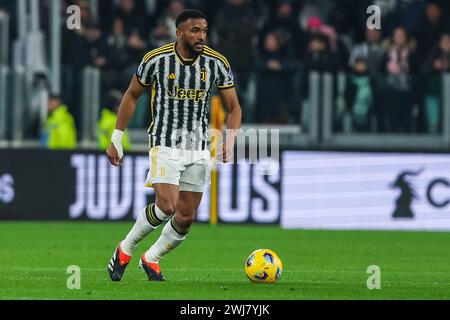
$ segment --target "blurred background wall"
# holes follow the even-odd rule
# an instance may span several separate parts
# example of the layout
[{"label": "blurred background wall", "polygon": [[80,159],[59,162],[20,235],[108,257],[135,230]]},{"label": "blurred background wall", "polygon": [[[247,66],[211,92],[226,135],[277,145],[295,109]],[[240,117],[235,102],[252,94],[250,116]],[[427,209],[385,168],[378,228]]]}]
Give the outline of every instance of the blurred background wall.
[{"label": "blurred background wall", "polygon": [[[0,0],[0,133],[1,177],[14,170],[21,160],[34,155],[29,150],[50,149],[72,149],[57,166],[71,168],[65,179],[72,181],[71,193],[65,202],[64,217],[68,217],[67,203],[75,203],[78,161],[86,161],[86,168],[100,168],[104,160],[101,155],[109,138],[117,107],[140,60],[146,52],[175,40],[174,20],[186,8],[201,9],[209,18],[209,44],[227,57],[233,67],[244,116],[243,128],[266,128],[279,130],[281,147],[286,160],[302,150],[326,152],[310,155],[306,151],[297,161],[307,160],[310,156],[331,157],[334,151],[347,151],[335,157],[348,157],[348,152],[360,152],[356,159],[366,159],[366,151],[385,152],[387,158],[394,152],[416,152],[439,153],[433,161],[422,158],[413,163],[408,162],[408,156],[394,158],[399,167],[358,167],[361,163],[347,162],[347,166],[361,168],[353,172],[358,189],[348,189],[354,198],[364,198],[373,190],[381,198],[389,196],[392,208],[379,209],[391,218],[400,195],[408,193],[412,179],[425,174],[427,161],[437,162],[418,191],[432,208],[448,209],[447,158],[440,158],[450,152],[450,1],[440,0],[197,0],[64,0]],[[256,208],[263,211],[262,220],[278,223],[284,207],[294,212],[300,209],[287,203],[297,199],[297,194],[283,199],[284,170],[277,176],[255,181],[253,167],[235,167],[230,174],[230,200],[221,213],[225,215],[238,207],[238,195],[249,195],[241,203],[255,203],[229,219],[239,221],[251,220]],[[135,116],[130,124],[127,150],[144,156],[147,149],[146,129],[150,122],[149,92],[140,99]],[[384,181],[377,192],[357,173],[366,170],[385,171],[384,178],[370,177]],[[367,21],[372,14],[365,11],[371,4],[381,8],[381,29],[368,30]],[[105,173],[109,178],[122,180],[128,175],[121,173]],[[126,205],[119,217],[132,217],[132,207]],[[280,166],[297,173],[302,171],[281,161]],[[94,152],[84,160],[75,160],[78,153]],[[241,186],[236,177],[239,170],[247,183]],[[51,163],[54,153],[41,155]],[[413,196],[403,206],[415,205]],[[73,15],[79,9],[79,26]],[[99,220],[108,215],[97,211]],[[11,185],[7,176],[2,186]],[[400,175],[396,187],[389,187]],[[221,112],[219,103],[212,113]],[[440,180],[429,190],[430,182]],[[53,187],[60,193],[60,182]],[[98,198],[94,198],[93,206],[98,206]],[[401,175],[404,171],[418,173]],[[294,180],[291,188],[299,187]],[[80,211],[78,217],[88,214]]]}]

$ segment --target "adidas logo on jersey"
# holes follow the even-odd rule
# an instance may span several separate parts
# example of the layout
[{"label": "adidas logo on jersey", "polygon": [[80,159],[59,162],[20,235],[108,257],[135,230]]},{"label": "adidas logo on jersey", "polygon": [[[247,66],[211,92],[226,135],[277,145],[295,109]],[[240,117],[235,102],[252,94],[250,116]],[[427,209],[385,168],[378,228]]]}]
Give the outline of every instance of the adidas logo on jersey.
[{"label": "adidas logo on jersey", "polygon": [[169,74],[168,79],[171,80],[175,80],[177,78],[175,74],[174,73],[170,73],[172,74]]}]

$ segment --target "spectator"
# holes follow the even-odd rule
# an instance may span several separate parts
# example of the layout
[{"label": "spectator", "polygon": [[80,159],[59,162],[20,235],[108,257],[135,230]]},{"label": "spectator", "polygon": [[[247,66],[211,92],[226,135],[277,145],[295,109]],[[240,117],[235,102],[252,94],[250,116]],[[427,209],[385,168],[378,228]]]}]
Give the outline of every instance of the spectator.
[{"label": "spectator", "polygon": [[386,52],[383,67],[386,77],[383,96],[383,100],[379,106],[380,129],[397,132],[410,132],[412,129],[412,121],[413,107],[416,101],[416,97],[413,88],[413,76],[416,70],[415,50],[416,44],[414,40],[408,36],[405,29],[401,27],[397,27],[394,31],[391,39],[385,41]]},{"label": "spectator", "polygon": [[385,54],[384,49],[381,45],[381,32],[376,29],[367,29],[366,34],[366,41],[353,47],[350,57],[349,65],[352,71],[354,70],[355,64],[358,59],[361,59],[367,62],[368,72],[372,75],[380,71],[381,65]]},{"label": "spectator", "polygon": [[353,128],[357,131],[361,131],[366,132],[370,130],[370,117],[372,110],[374,100],[373,85],[369,73],[369,66],[367,60],[359,56],[354,62],[351,73],[348,75],[345,92],[345,96],[347,105],[347,110],[351,113]]},{"label": "spectator", "polygon": [[433,67],[436,72],[450,72],[450,33],[446,33],[441,36],[441,38],[439,42],[439,48],[433,58]]},{"label": "spectator", "polygon": [[292,83],[292,78],[295,66],[295,57],[292,48],[289,44],[283,37],[283,35],[275,32],[267,33],[264,39],[264,46],[263,50],[259,52],[257,63],[258,76],[257,77],[257,101],[256,120],[260,123],[288,123],[289,119],[288,111],[290,98],[293,90]]},{"label": "spectator", "polygon": [[128,52],[130,56],[130,61],[138,63],[147,50],[147,44],[141,37],[138,32],[134,32],[129,36],[128,41]]},{"label": "spectator", "polygon": [[131,64],[128,43],[128,39],[125,33],[124,25],[122,19],[118,17],[114,19],[111,32],[106,40],[106,46],[105,53],[106,59],[102,76],[103,92],[108,92],[112,89],[124,90],[126,85],[123,80],[123,71]]},{"label": "spectator", "polygon": [[137,9],[135,0],[120,0],[120,5],[116,12],[115,17],[120,18],[123,22],[124,29],[125,33],[128,37],[128,52],[130,60],[136,62],[140,60],[145,53],[146,47],[147,45],[144,39],[148,38],[149,30],[148,25],[145,18],[145,12],[141,12]]},{"label": "spectator", "polygon": [[72,92],[70,102],[73,107],[70,111],[74,116],[77,124],[80,124],[82,115],[81,109],[76,106],[81,106],[82,75],[83,69],[88,66],[95,66],[102,69],[107,65],[106,54],[106,43],[98,24],[91,23],[84,27],[83,31],[77,33],[74,40],[71,44],[70,49],[70,59],[71,63],[68,76],[66,86],[65,84],[66,93]]},{"label": "spectator", "polygon": [[73,43],[71,48],[72,60],[73,65],[78,68],[82,68],[86,66],[96,66],[100,68],[106,65],[105,50],[105,42],[101,30],[97,24],[92,23],[85,26],[84,33],[79,34]]},{"label": "spectator", "polygon": [[[120,91],[112,90],[109,95],[107,103],[105,108],[101,111],[101,115],[97,125],[97,140],[98,146],[100,150],[106,150],[111,142],[111,137],[116,125],[117,117],[117,112],[121,102],[122,98]],[[125,132],[122,144],[124,151],[128,151],[131,150],[131,144],[128,132]]]},{"label": "spectator", "polygon": [[[299,25],[297,21],[294,7],[292,3],[286,0],[282,0],[278,5],[276,9],[276,14],[267,21],[264,25],[259,35],[259,39],[264,39],[268,33],[276,31],[283,34],[285,39],[293,44],[294,49],[299,58],[301,57],[300,55],[303,50],[304,46],[305,36]],[[258,49],[261,50],[263,49],[264,45],[263,41],[258,41]]]},{"label": "spectator", "polygon": [[450,72],[450,34],[448,33],[442,35],[438,46],[433,50],[425,63],[423,70],[426,78],[424,83],[425,91],[424,101],[425,125],[426,132],[435,134],[439,132],[441,121],[440,122],[442,106],[441,98],[442,88],[441,79],[441,73],[446,72]]},{"label": "spectator", "polygon": [[93,23],[94,21],[93,15],[90,7],[88,1],[84,0],[76,0],[74,4],[77,5],[80,9],[81,26],[85,26]]},{"label": "spectator", "polygon": [[445,29],[444,22],[442,18],[442,12],[440,6],[437,4],[432,2],[427,4],[425,11],[424,19],[422,24],[418,28],[416,35],[418,46],[418,62],[421,63],[428,57],[432,48],[434,48]]},{"label": "spectator", "polygon": [[[361,41],[361,37],[365,34],[363,32],[366,28],[367,15],[366,12],[367,6],[364,6],[362,1],[346,0],[341,0],[337,1],[332,1],[331,8],[327,22],[330,25],[337,31],[341,38],[344,38],[350,48],[354,41]],[[362,5],[365,11],[360,10]]]},{"label": "spectator", "polygon": [[422,21],[421,20],[423,16],[424,10],[428,1],[429,0],[415,0],[413,1],[409,0],[398,0],[397,9],[397,21],[398,25],[404,27],[408,34],[412,34],[416,29],[421,27],[420,25]]},{"label": "spectator", "polygon": [[348,54],[346,48],[340,40],[338,35],[333,27],[324,24],[322,20],[318,17],[311,17],[308,21],[307,33],[308,43],[310,43],[311,38],[316,38],[317,35],[322,36],[327,42],[327,47],[333,56],[335,60],[336,71],[344,66],[344,61],[348,61]]},{"label": "spectator", "polygon": [[184,3],[178,0],[172,0],[169,5],[165,12],[164,16],[161,18],[158,24],[159,25],[163,24],[164,25],[168,28],[168,34],[170,37],[170,41],[175,41],[177,40],[176,35],[176,20],[180,13],[186,9]]},{"label": "spectator", "polygon": [[306,52],[303,59],[304,70],[306,76],[310,71],[327,72],[336,72],[338,69],[338,58],[336,54],[332,52],[329,46],[328,41],[326,37],[320,34],[311,35]]},{"label": "spectator", "polygon": [[108,66],[115,69],[120,69],[126,67],[130,63],[128,53],[127,55],[128,41],[125,31],[124,21],[120,18],[114,18],[112,29],[106,41],[107,61]]},{"label": "spectator", "polygon": [[327,0],[303,0],[298,19],[300,25],[303,30],[306,30],[309,26],[309,22],[311,17],[318,18],[322,21],[327,20],[329,12],[332,8],[331,2]]},{"label": "spectator", "polygon": [[415,40],[408,35],[405,29],[401,27],[398,27],[394,30],[392,39],[386,40],[384,44],[386,52],[384,60],[384,67],[387,74],[387,81],[391,86],[400,90],[409,90],[411,87],[411,74],[415,72],[417,67],[415,54],[416,44]]},{"label": "spectator", "polygon": [[431,53],[428,58],[424,66],[425,72],[431,72],[435,73],[450,72],[450,33],[444,33],[441,37],[437,46]]},{"label": "spectator", "polygon": [[63,104],[60,97],[54,95],[49,98],[48,109],[48,117],[45,123],[42,135],[41,136],[41,144],[50,149],[75,149],[77,144],[77,134],[73,117],[69,112],[67,106]]},{"label": "spectator", "polygon": [[225,56],[229,59],[232,66],[235,71],[237,84],[239,93],[243,93],[247,90],[247,86],[254,62],[252,43],[253,43],[253,38],[257,30],[256,18],[251,9],[244,0],[227,0],[226,4],[219,12],[216,18],[217,42],[217,49]]},{"label": "spectator", "polygon": [[170,33],[170,28],[162,21],[160,21],[152,32],[149,39],[149,43],[152,48],[157,48],[167,44],[172,41],[173,41],[172,35]]},{"label": "spectator", "polygon": [[122,19],[124,23],[125,29],[125,33],[128,35],[134,34],[142,38],[147,38],[147,27],[145,21],[145,13],[137,11],[135,0],[120,0],[119,5],[117,9],[114,17]]}]

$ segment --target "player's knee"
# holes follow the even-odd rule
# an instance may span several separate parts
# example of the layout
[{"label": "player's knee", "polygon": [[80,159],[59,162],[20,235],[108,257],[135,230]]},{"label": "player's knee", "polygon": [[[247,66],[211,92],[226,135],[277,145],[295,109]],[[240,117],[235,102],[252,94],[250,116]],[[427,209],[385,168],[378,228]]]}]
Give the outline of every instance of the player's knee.
[{"label": "player's knee", "polygon": [[171,199],[158,199],[157,204],[158,208],[165,214],[169,216],[174,214],[175,212],[175,203],[171,201],[169,200]]},{"label": "player's knee", "polygon": [[185,210],[185,211],[178,213],[177,211],[177,216],[176,218],[177,222],[180,226],[181,227],[185,229],[189,229],[191,227],[195,220],[195,210],[188,210],[190,211]]}]

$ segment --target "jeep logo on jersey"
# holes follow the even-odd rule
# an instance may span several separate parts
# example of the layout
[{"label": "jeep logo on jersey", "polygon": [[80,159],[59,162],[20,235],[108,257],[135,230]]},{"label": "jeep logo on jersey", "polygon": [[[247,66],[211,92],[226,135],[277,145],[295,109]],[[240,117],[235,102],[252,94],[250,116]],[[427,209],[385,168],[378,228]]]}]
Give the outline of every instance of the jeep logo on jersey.
[{"label": "jeep logo on jersey", "polygon": [[179,100],[195,100],[195,102],[204,101],[206,100],[206,91],[202,89],[185,89],[181,88],[178,86],[174,85],[172,91],[168,90],[167,91],[167,95],[170,99]]}]

